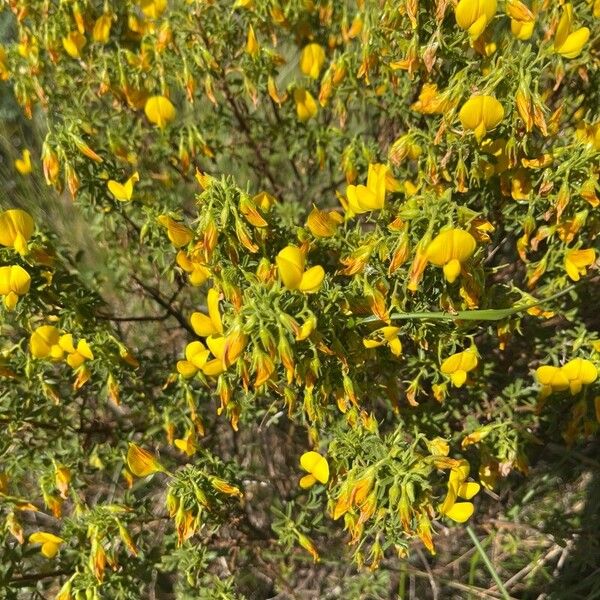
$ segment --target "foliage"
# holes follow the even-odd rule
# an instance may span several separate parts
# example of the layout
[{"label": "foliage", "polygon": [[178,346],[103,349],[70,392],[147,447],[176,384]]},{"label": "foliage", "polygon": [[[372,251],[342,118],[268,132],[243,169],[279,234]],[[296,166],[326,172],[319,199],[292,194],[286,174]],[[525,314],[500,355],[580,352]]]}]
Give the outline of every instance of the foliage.
[{"label": "foliage", "polygon": [[[0,52],[5,137],[22,139],[18,151],[4,141],[4,189],[0,217],[0,419],[9,434],[0,438],[1,586],[14,598],[23,590],[59,598],[260,598],[301,589],[310,572],[322,593],[305,587],[306,597],[384,597],[392,578],[400,591],[415,566],[404,560],[399,580],[389,569],[393,557],[434,555],[448,525],[481,513],[481,524],[505,509],[497,503],[517,480],[516,507],[537,479],[521,481],[545,444],[590,444],[600,421],[597,267],[600,134],[598,55],[599,2],[449,0],[288,0],[126,0],[5,0],[2,18],[7,40]],[[3,90],[12,89],[25,118],[13,114]]]}]

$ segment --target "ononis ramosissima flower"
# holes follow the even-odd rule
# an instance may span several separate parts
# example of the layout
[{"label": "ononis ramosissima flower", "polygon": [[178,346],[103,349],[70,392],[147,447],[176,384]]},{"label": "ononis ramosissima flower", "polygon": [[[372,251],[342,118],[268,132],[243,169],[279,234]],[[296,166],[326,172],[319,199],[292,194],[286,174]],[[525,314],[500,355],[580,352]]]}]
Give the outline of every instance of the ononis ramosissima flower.
[{"label": "ononis ramosissima flower", "polygon": [[369,165],[366,185],[348,185],[346,189],[347,203],[347,214],[352,215],[360,214],[371,211],[383,209],[385,203],[386,187],[386,180],[388,172],[387,165],[376,163],[369,164]]},{"label": "ononis ramosissima flower", "polygon": [[305,255],[300,247],[289,245],[279,252],[276,259],[279,275],[284,286],[290,290],[297,290],[306,293],[314,293],[318,291],[323,281],[325,273],[323,267],[319,265],[306,269],[305,266]]},{"label": "ononis ramosissima flower", "polygon": [[16,159],[14,162],[15,167],[21,175],[29,175],[32,171],[31,154],[28,149],[24,149],[21,157]]},{"label": "ononis ramosissima flower", "polygon": [[167,215],[160,215],[157,220],[167,231],[167,235],[172,244],[177,248],[185,246],[191,242],[193,238],[193,232],[184,224]]},{"label": "ononis ramosissima flower", "polygon": [[504,117],[504,109],[502,105],[494,96],[488,95],[472,95],[465,103],[460,110],[459,115],[461,123],[465,129],[473,131],[478,142],[482,140],[488,132],[495,128],[500,123]]},{"label": "ononis ramosissima flower", "polygon": [[53,558],[55,557],[64,541],[63,539],[51,533],[42,531],[32,533],[29,537],[29,543],[41,544],[41,553],[47,558]]},{"label": "ononis ramosissima flower", "polygon": [[132,199],[134,188],[134,184],[139,181],[139,175],[136,171],[126,182],[120,183],[112,179],[108,181],[107,185],[108,189],[117,201],[126,202]]},{"label": "ononis ramosissima flower", "polygon": [[496,0],[460,0],[455,8],[455,16],[458,26],[462,29],[467,31],[472,41],[477,40],[482,34],[495,15],[497,8],[497,4]]},{"label": "ononis ramosissima flower", "polygon": [[294,91],[294,99],[296,106],[296,110],[298,118],[301,122],[305,122],[316,116],[318,110],[318,106],[316,101],[309,91],[302,88],[296,88]]},{"label": "ononis ramosissima flower", "polygon": [[306,75],[314,79],[318,79],[320,73],[325,60],[325,52],[322,46],[316,43],[311,43],[304,47],[301,53],[300,60],[300,69],[304,75]]},{"label": "ononis ramosissima flower", "polygon": [[476,368],[478,364],[478,359],[476,349],[472,347],[464,351],[453,354],[445,359],[442,363],[440,369],[442,373],[448,376],[456,387],[461,387],[466,382],[468,373]]},{"label": "ononis ramosissima flower", "polygon": [[[443,515],[457,522],[462,523],[468,520],[472,515],[474,511],[474,507],[473,503],[468,501],[476,495],[480,489],[480,485],[475,482],[471,482],[467,481],[470,469],[470,466],[467,461],[461,460],[459,465],[454,467],[450,471],[447,494],[438,511]],[[457,501],[459,497],[468,502]]]},{"label": "ononis ramosissima flower", "polygon": [[579,358],[574,358],[561,367],[546,365],[540,366],[536,371],[536,377],[541,386],[540,395],[543,399],[554,392],[564,391],[569,389],[571,394],[574,395],[580,392],[583,386],[592,383],[597,379],[598,373],[596,366],[590,360]]},{"label": "ononis ramosissima flower", "polygon": [[146,100],[144,111],[149,121],[162,129],[176,117],[176,109],[170,100],[164,96],[152,96]]},{"label": "ononis ramosissima flower", "polygon": [[463,264],[472,256],[476,248],[476,240],[470,233],[464,230],[452,228],[441,232],[430,242],[425,251],[425,258],[431,263],[437,266],[443,267],[444,276],[449,283],[453,283],[457,279],[461,272]]},{"label": "ononis ramosissima flower", "polygon": [[556,30],[554,41],[554,51],[564,57],[570,59],[575,58],[579,55],[590,36],[590,30],[585,26],[573,31],[573,8],[571,2],[564,5],[562,14]]},{"label": "ononis ramosissima flower", "polygon": [[31,216],[26,212],[20,209],[10,209],[0,213],[0,245],[13,248],[19,253],[23,255],[27,253],[27,244],[33,233],[34,229],[34,222]]},{"label": "ononis ramosissima flower", "polygon": [[28,272],[19,265],[12,265],[10,266],[4,266],[0,267],[0,296],[2,296],[4,304],[7,310],[13,310],[15,307],[20,297],[28,293],[30,286],[31,278]]},{"label": "ononis ramosissima flower", "polygon": [[325,457],[314,451],[308,451],[303,454],[300,459],[300,465],[308,474],[302,477],[300,481],[300,486],[304,489],[308,489],[318,482],[325,484],[329,478],[329,466]]},{"label": "ononis ramosissima flower", "polygon": [[585,276],[587,272],[587,268],[594,264],[596,257],[595,249],[591,248],[586,249],[573,249],[566,252],[564,260],[564,267],[569,277],[574,281],[579,281],[581,276]]}]

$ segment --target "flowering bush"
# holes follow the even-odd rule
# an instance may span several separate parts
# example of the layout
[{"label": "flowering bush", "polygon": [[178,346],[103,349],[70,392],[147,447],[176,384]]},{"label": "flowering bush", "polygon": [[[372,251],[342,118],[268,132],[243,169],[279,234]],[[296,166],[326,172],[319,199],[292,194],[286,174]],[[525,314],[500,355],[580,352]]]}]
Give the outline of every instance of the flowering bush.
[{"label": "flowering bush", "polygon": [[[436,532],[476,515],[478,502],[493,512],[501,510],[496,493],[515,469],[526,476],[534,446],[547,442],[574,444],[596,433],[600,419],[600,340],[589,300],[597,296],[600,131],[598,56],[599,1],[423,0],[287,0],[6,1],[15,34],[0,51],[0,71],[31,124],[23,127],[27,147],[13,152],[15,193],[3,196],[0,216],[1,374],[0,420],[10,434],[0,439],[1,585],[45,590],[59,598],[238,597],[261,586],[258,568],[274,590],[294,589],[294,566],[326,556],[373,569],[393,555],[403,557],[421,545],[436,553]],[[69,220],[56,218],[58,207],[69,212]]]}]

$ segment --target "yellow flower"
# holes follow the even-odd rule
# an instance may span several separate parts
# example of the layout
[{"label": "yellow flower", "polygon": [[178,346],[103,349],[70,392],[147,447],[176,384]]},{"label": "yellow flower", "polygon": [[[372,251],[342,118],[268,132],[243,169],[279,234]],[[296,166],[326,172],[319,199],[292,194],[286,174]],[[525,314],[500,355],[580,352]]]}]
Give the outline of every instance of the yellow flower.
[{"label": "yellow flower", "polygon": [[247,342],[247,336],[239,331],[234,331],[225,336],[214,334],[206,338],[206,344],[215,358],[206,362],[201,369],[205,375],[216,377],[229,368],[239,357],[242,353]]},{"label": "yellow flower", "polygon": [[27,244],[33,233],[34,227],[34,222],[30,215],[25,211],[18,209],[10,209],[0,213],[0,245],[13,248],[21,254],[27,253]]},{"label": "yellow flower", "polygon": [[112,195],[119,201],[125,202],[131,200],[133,193],[135,183],[139,181],[139,175],[136,171],[126,182],[122,184],[112,179],[108,181],[107,186]]},{"label": "yellow flower", "polygon": [[322,46],[316,43],[311,43],[304,47],[301,54],[300,61],[300,68],[303,74],[308,76],[314,79],[318,79],[320,72],[325,61],[325,52]]},{"label": "yellow flower", "polygon": [[95,21],[92,33],[92,37],[95,42],[106,44],[109,40],[113,17],[109,14],[103,14]]},{"label": "yellow flower", "polygon": [[29,291],[31,280],[30,276],[27,271],[17,264],[12,266],[4,266],[0,267],[0,296],[4,296],[4,303],[7,310],[13,310],[18,302],[19,296],[23,296]]},{"label": "yellow flower", "polygon": [[197,450],[197,445],[196,434],[195,430],[192,426],[187,432],[184,438],[179,438],[174,440],[174,443],[177,448],[183,452],[188,456],[194,455]]},{"label": "yellow flower", "polygon": [[470,38],[473,41],[479,38],[493,18],[496,12],[497,6],[496,0],[460,0],[455,9],[455,16],[458,26],[462,29],[468,31]]},{"label": "yellow flower", "polygon": [[410,106],[411,109],[422,114],[443,114],[450,108],[451,102],[444,98],[438,90],[437,84],[431,83],[425,83],[422,88],[419,94],[418,100]]},{"label": "yellow flower", "polygon": [[177,371],[186,378],[193,377],[198,371],[204,367],[210,355],[210,351],[199,341],[195,341],[187,344],[185,351],[185,360],[177,361]]},{"label": "yellow flower", "polygon": [[428,245],[425,252],[426,259],[434,265],[443,267],[444,276],[449,283],[453,283],[459,275],[462,268],[462,264],[468,260],[474,252],[476,247],[476,243],[475,239],[469,232],[459,229],[448,229],[438,234]]},{"label": "yellow flower", "polygon": [[62,43],[65,50],[72,58],[80,58],[80,53],[86,42],[85,36],[77,30],[76,30],[69,33],[66,37],[62,38]]},{"label": "yellow flower", "polygon": [[207,294],[207,300],[208,316],[199,312],[194,312],[191,317],[190,321],[195,333],[202,337],[206,337],[217,334],[223,334],[223,326],[219,309],[219,291],[212,287]]},{"label": "yellow flower", "polygon": [[167,124],[175,118],[176,114],[176,109],[169,99],[164,96],[152,96],[146,100],[144,111],[147,117],[150,122],[156,125],[160,128],[164,128]]},{"label": "yellow flower", "polygon": [[319,266],[315,266],[305,270],[305,256],[301,249],[295,246],[290,245],[280,251],[276,259],[279,275],[285,287],[291,290],[298,290],[305,293],[313,293],[319,290],[323,281],[325,273],[323,267]]},{"label": "yellow flower", "polygon": [[591,361],[580,358],[575,358],[564,365],[561,369],[562,372],[568,381],[569,388],[572,395],[579,393],[584,385],[592,383],[597,379],[598,373],[597,369]]},{"label": "yellow flower", "polygon": [[167,7],[167,0],[140,0],[139,4],[142,11],[145,16],[150,19],[155,19],[161,16],[165,11]]},{"label": "yellow flower", "polygon": [[15,160],[14,163],[16,170],[22,175],[29,175],[32,171],[31,154],[28,149],[24,149],[22,153],[22,157]]},{"label": "yellow flower", "polygon": [[402,344],[398,334],[401,328],[393,326],[385,326],[373,332],[369,338],[363,339],[363,343],[366,348],[373,348],[381,346],[385,344],[389,346],[391,352],[396,356],[400,356],[402,352]]},{"label": "yellow flower", "polygon": [[190,253],[180,250],[176,257],[176,262],[184,271],[188,273],[189,279],[192,286],[201,286],[210,277],[211,273],[209,269],[202,261],[199,251],[193,251]]},{"label": "yellow flower", "polygon": [[93,360],[94,356],[87,342],[83,339],[78,342],[77,347],[75,347],[72,334],[65,334],[60,337],[58,344],[67,354],[66,362],[74,369],[76,369],[84,363],[86,359]]},{"label": "yellow flower", "polygon": [[49,325],[45,325],[39,327],[32,332],[30,339],[30,349],[31,353],[34,358],[49,358],[53,360],[60,360],[64,354],[64,350],[60,344],[61,333],[56,327]]},{"label": "yellow flower", "polygon": [[504,110],[501,104],[494,96],[486,95],[472,95],[462,107],[459,113],[459,117],[462,124],[465,129],[474,131],[477,141],[481,141],[489,131],[493,129],[501,122],[504,117]]},{"label": "yellow flower", "polygon": [[469,502],[457,502],[458,498],[469,500],[479,492],[480,486],[477,482],[466,482],[470,468],[469,464],[465,460],[461,460],[459,465],[451,469],[449,478],[447,495],[439,509],[440,513],[457,522],[462,523],[466,521],[472,516],[474,509],[473,503]]},{"label": "yellow flower", "polygon": [[564,260],[564,267],[569,277],[574,281],[579,281],[581,275],[585,276],[587,272],[587,267],[591,266],[596,261],[596,254],[594,248],[590,248],[586,249],[575,249],[567,251]]},{"label": "yellow flower", "polygon": [[543,365],[536,370],[536,378],[541,387],[540,396],[545,397],[554,392],[563,391],[569,388],[569,381],[560,367],[547,365]]},{"label": "yellow flower", "polygon": [[582,27],[572,32],[573,10],[571,2],[564,5],[562,15],[557,28],[554,40],[554,51],[565,58],[571,59],[576,57],[580,54],[590,35],[590,30],[586,27]]},{"label": "yellow flower", "polygon": [[29,543],[41,544],[41,553],[47,558],[54,558],[59,551],[60,545],[64,543],[63,539],[51,533],[39,531],[31,534],[29,537]]},{"label": "yellow flower", "polygon": [[193,240],[193,233],[187,226],[180,222],[176,221],[167,215],[161,215],[156,219],[160,224],[166,228],[168,237],[172,244],[177,248],[179,248],[188,244]]},{"label": "yellow flower", "polygon": [[339,225],[344,221],[343,217],[337,211],[321,211],[316,207],[314,207],[307,219],[306,225],[314,236],[326,238],[331,237],[335,234]]},{"label": "yellow flower", "polygon": [[127,454],[127,464],[130,471],[138,477],[145,477],[158,472],[166,472],[164,468],[155,457],[151,453],[135,444],[130,442]]},{"label": "yellow flower", "polygon": [[298,119],[302,122],[305,122],[316,116],[318,110],[318,106],[313,96],[307,90],[300,88],[296,88],[294,91],[294,97]]},{"label": "yellow flower", "polygon": [[367,179],[367,185],[348,185],[346,191],[348,203],[348,213],[352,215],[382,209],[385,203],[386,185],[386,179],[388,172],[388,168],[385,164],[373,163],[369,165]]},{"label": "yellow flower", "polygon": [[248,29],[246,46],[245,50],[250,56],[255,57],[259,54],[260,48],[252,25],[250,25]]},{"label": "yellow flower", "polygon": [[329,480],[329,466],[325,457],[314,451],[304,452],[300,459],[300,466],[309,474],[302,477],[300,481],[300,487],[307,489],[313,486],[317,481],[324,484]]},{"label": "yellow flower", "polygon": [[455,386],[460,388],[467,381],[467,373],[476,368],[478,364],[478,358],[474,347],[467,350],[451,355],[442,362],[440,369],[442,373],[450,377],[451,381]]},{"label": "yellow flower", "polygon": [[511,32],[517,39],[522,40],[529,40],[532,36],[535,25],[535,20],[531,21],[520,21],[512,18],[511,23]]},{"label": "yellow flower", "polygon": [[506,13],[511,19],[511,31],[516,38],[522,40],[528,40],[532,36],[535,24],[535,16],[525,4],[519,0],[508,0],[506,7]]}]

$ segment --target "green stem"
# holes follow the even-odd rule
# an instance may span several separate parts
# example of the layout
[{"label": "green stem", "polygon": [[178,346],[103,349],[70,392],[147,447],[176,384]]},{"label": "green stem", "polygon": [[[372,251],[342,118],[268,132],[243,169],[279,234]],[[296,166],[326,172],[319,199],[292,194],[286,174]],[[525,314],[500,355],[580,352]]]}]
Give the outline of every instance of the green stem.
[{"label": "green stem", "polygon": [[[459,311],[452,313],[444,311],[433,311],[400,313],[392,314],[389,321],[410,320],[452,320],[475,321],[498,321],[518,313],[526,311],[536,306],[547,303],[571,292],[576,286],[572,285],[567,288],[556,293],[546,298],[537,300],[528,304],[502,309],[490,309]],[[359,324],[372,322],[381,320],[375,316],[371,316],[366,318],[359,320]]]},{"label": "green stem", "polygon": [[510,596],[505,588],[503,583],[488,557],[477,536],[471,527],[472,526],[467,525],[466,529],[489,572],[494,580],[502,597],[506,600],[510,600]]}]

